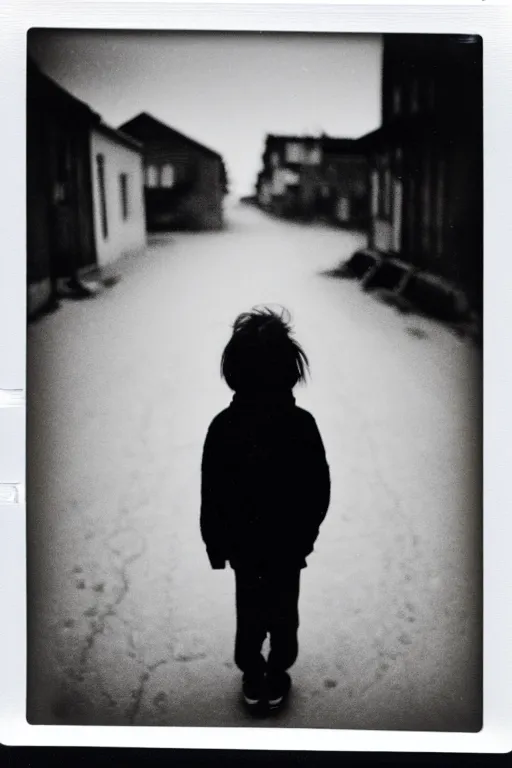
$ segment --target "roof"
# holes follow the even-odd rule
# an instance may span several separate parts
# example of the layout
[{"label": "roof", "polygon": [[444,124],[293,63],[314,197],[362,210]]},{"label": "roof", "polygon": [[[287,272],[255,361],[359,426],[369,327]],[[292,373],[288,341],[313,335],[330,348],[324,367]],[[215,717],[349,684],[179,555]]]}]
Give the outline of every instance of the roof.
[{"label": "roof", "polygon": [[399,141],[404,143],[429,140],[435,137],[443,137],[451,139],[456,135],[460,137],[467,135],[481,135],[481,121],[465,119],[464,115],[458,116],[452,116],[447,120],[444,114],[437,112],[429,115],[423,114],[410,115],[398,117],[383,124],[377,129],[359,138],[360,145],[366,152],[385,148],[389,142]]},{"label": "roof", "polygon": [[164,141],[169,138],[178,139],[185,142],[199,150],[205,154],[212,156],[222,161],[221,155],[208,147],[172,128],[146,112],[143,112],[120,126],[118,129],[143,142],[159,137]]},{"label": "roof", "polygon": [[93,123],[99,124],[101,120],[100,115],[93,110],[90,106],[69,92],[54,80],[44,73],[34,60],[29,55],[27,63],[28,91],[30,92],[31,85],[37,82],[37,86],[32,94],[43,100],[46,106],[48,106],[48,96],[52,99],[60,102],[64,101],[67,107],[71,107],[75,112],[79,113]]},{"label": "roof", "polygon": [[104,122],[100,122],[95,128],[102,133],[133,150],[142,153],[143,151],[143,144],[132,137],[119,130],[112,127]]},{"label": "roof", "polygon": [[444,33],[439,34],[423,33],[385,33],[383,37],[385,57],[392,55],[402,60],[405,65],[419,61],[424,61],[435,66],[446,66],[449,59],[456,67],[462,66],[468,61],[478,62],[481,55],[482,39],[479,35],[467,35]]},{"label": "roof", "polygon": [[46,105],[49,92],[53,98],[60,101],[65,101],[67,106],[72,106],[72,108],[80,113],[90,121],[95,129],[136,151],[141,152],[143,148],[141,144],[131,137],[103,122],[101,116],[97,113],[88,105],[66,90],[59,84],[43,72],[34,60],[29,55],[27,65],[27,71],[29,78],[34,78],[37,82],[35,95],[42,98]]},{"label": "roof", "polygon": [[353,153],[356,154],[362,151],[359,138],[355,139],[337,138],[324,137],[322,140],[322,147],[325,154],[349,154]]},{"label": "roof", "polygon": [[320,145],[326,154],[341,154],[360,153],[362,150],[360,144],[360,138],[336,138],[328,136],[324,134],[316,137],[308,136],[276,135],[270,134],[266,136],[265,149],[265,155],[273,146],[289,142],[303,142],[310,145],[313,144]]}]

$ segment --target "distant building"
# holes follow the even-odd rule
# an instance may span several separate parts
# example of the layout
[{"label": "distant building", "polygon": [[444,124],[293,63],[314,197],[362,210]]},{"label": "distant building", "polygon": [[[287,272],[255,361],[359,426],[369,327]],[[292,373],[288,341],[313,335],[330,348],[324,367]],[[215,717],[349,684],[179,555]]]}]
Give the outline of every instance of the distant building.
[{"label": "distant building", "polygon": [[146,244],[146,230],[144,200],[144,164],[141,145],[122,133],[102,123],[93,127],[91,137],[91,150],[96,253],[98,266],[104,266],[116,260],[122,255],[143,250]]},{"label": "distant building", "polygon": [[69,277],[96,263],[91,184],[90,136],[92,127],[100,123],[100,116],[43,74],[30,58],[27,73],[27,252],[28,314],[32,315],[49,302],[56,293],[59,279]]},{"label": "distant building", "polygon": [[480,38],[446,35],[385,35],[384,40],[382,89],[382,127],[362,139],[371,164],[371,213],[370,246],[380,251],[393,253],[421,268],[429,269],[462,285],[477,301],[482,287],[483,232],[482,44]]},{"label": "distant building", "polygon": [[368,173],[365,155],[355,140],[330,138],[326,136],[316,137],[284,136],[268,135],[263,156],[263,168],[258,177],[257,194],[260,206],[278,215],[310,219],[321,216],[346,226],[365,226],[368,219]]},{"label": "distant building", "polygon": [[314,205],[316,185],[316,180],[311,187],[303,169],[319,166],[321,162],[321,149],[319,139],[310,137],[285,136],[267,135],[262,161],[263,167],[257,181],[257,196],[260,205],[277,215],[289,217],[303,216],[308,214]]},{"label": "distant building", "polygon": [[322,153],[323,157],[322,170],[321,207],[325,215],[345,227],[367,229],[370,217],[369,178],[369,169],[367,159],[363,148],[359,140],[349,139],[340,139],[324,137],[322,141]]},{"label": "distant building", "polygon": [[223,226],[223,200],[227,190],[226,172],[223,160],[219,154],[168,126],[146,113],[142,113],[120,127],[122,131],[143,143],[145,166],[145,198],[147,226],[150,231],[187,229],[196,230],[217,230]]}]

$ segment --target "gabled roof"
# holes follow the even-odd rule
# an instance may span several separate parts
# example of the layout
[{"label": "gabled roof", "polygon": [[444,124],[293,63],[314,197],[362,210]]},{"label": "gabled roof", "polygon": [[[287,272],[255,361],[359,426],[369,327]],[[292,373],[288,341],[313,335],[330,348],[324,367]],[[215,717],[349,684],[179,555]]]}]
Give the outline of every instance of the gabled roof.
[{"label": "gabled roof", "polygon": [[203,153],[221,160],[223,159],[220,154],[172,128],[146,112],[142,112],[119,127],[121,131],[128,134],[143,143],[156,138],[163,140],[178,139],[194,147]]},{"label": "gabled roof", "polygon": [[62,114],[64,106],[65,112],[69,109],[87,119],[92,123],[98,124],[101,120],[101,116],[97,113],[88,105],[69,92],[42,71],[33,58],[29,56],[27,62],[28,90],[28,95],[32,95],[44,102],[46,107],[55,106]]},{"label": "gabled roof", "polygon": [[143,144],[127,134],[110,126],[102,121],[95,128],[107,136],[124,145],[140,153],[143,153]]},{"label": "gabled roof", "polygon": [[88,119],[95,129],[136,151],[142,152],[142,145],[131,137],[103,122],[102,117],[88,105],[66,90],[59,84],[43,72],[34,60],[29,55],[27,63],[27,72],[29,79],[29,86],[35,89],[31,92],[47,106],[49,101],[54,104],[62,115],[62,105],[65,105],[66,110],[70,109]]}]

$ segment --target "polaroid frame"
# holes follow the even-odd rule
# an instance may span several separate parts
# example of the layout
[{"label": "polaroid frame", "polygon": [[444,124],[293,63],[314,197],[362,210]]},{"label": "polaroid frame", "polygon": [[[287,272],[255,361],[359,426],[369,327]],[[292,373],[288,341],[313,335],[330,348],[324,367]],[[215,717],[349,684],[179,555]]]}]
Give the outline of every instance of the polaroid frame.
[{"label": "polaroid frame", "polygon": [[[2,8],[0,30],[2,61],[1,86],[4,106],[1,133],[5,150],[0,185],[0,215],[3,246],[0,258],[0,518],[0,613],[4,623],[0,641],[0,742],[10,746],[71,746],[200,748],[204,749],[502,753],[512,750],[512,617],[508,609],[512,602],[512,569],[508,543],[512,529],[508,510],[512,508],[512,486],[508,477],[512,463],[512,449],[507,439],[512,432],[512,366],[508,352],[511,322],[509,288],[512,283],[512,263],[506,257],[512,237],[512,219],[508,204],[512,178],[509,143],[512,132],[512,10],[506,0],[475,0],[467,2],[417,2],[371,5],[366,1],[352,6],[341,1],[323,5],[312,3],[180,3],[94,0],[90,2],[35,0],[13,0]],[[26,722],[26,574],[24,492],[25,460],[25,347],[26,341],[25,140],[26,35],[30,27],[178,30],[344,32],[372,33],[401,32],[480,34],[484,42],[484,292],[485,296],[484,397],[484,726],[477,734],[232,728],[186,728],[31,726]]]}]

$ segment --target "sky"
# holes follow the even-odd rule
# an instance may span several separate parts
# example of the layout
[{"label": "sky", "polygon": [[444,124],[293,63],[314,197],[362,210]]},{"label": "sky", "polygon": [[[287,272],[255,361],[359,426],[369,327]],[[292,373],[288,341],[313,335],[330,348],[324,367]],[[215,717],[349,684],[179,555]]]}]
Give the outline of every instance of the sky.
[{"label": "sky", "polygon": [[252,194],[260,163],[266,133],[318,135],[323,132],[335,137],[354,138],[377,128],[381,121],[380,85],[381,69],[381,38],[377,35],[317,35],[241,33],[186,33],[43,30],[34,30],[29,33],[29,51],[44,72],[100,114],[106,122],[115,127],[144,111],[220,153],[225,158],[232,195]]}]

